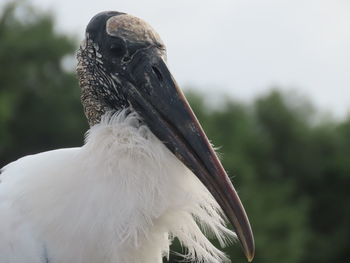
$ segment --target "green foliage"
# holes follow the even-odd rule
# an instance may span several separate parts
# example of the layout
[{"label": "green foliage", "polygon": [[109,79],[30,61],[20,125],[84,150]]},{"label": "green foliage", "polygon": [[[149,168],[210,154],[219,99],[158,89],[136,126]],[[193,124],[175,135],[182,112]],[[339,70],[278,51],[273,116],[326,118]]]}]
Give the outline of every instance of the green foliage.
[{"label": "green foliage", "polygon": [[[209,107],[201,95],[193,92],[187,93],[192,105],[208,136],[218,148],[224,164],[243,201],[255,232],[257,252],[255,262],[320,263],[346,262],[349,257],[350,215],[350,118],[342,121],[331,120],[315,121],[315,111],[304,98],[296,97],[292,94],[283,94],[275,90],[265,96],[259,98],[252,104],[244,105],[229,98],[223,101],[220,107]],[[70,37],[55,32],[53,20],[50,15],[36,11],[25,5],[16,3],[6,5],[0,14],[0,166],[16,159],[20,156],[56,148],[82,145],[83,135],[87,128],[79,100],[79,89],[73,72],[65,72],[62,66],[62,58],[73,55],[77,43]],[[225,249],[234,262],[246,262],[237,244]],[[173,262],[177,259],[172,256],[169,261]]]},{"label": "green foliage", "polygon": [[33,10],[30,6],[14,2],[5,6],[0,15],[0,62],[2,69],[0,73],[0,166],[23,155],[65,146],[80,145],[86,125],[79,102],[79,90],[74,74],[70,72],[65,72],[62,67],[62,60],[65,56],[70,55],[75,51],[76,45],[75,41],[71,38],[55,32],[53,20],[50,15]]}]

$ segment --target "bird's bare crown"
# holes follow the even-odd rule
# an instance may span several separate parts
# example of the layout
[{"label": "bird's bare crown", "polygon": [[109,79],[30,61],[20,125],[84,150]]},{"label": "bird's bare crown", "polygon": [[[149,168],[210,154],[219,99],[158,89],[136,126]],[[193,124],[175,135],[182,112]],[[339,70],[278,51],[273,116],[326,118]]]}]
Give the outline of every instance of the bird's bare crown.
[{"label": "bird's bare crown", "polygon": [[147,23],[141,19],[128,14],[122,14],[120,15],[112,16],[107,20],[106,25],[106,31],[108,35],[118,37],[134,42],[146,42],[155,44],[160,46],[164,46],[163,42],[157,32]]}]

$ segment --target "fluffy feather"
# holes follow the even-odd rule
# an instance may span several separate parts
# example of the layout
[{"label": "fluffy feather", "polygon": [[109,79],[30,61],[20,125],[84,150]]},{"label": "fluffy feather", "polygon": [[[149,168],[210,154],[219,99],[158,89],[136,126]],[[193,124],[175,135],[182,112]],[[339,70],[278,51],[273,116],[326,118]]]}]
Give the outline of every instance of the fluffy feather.
[{"label": "fluffy feather", "polygon": [[[169,245],[176,236],[187,249],[186,258],[212,263],[222,262],[226,259],[225,255],[210,243],[201,230],[217,237],[222,245],[235,235],[225,227],[222,211],[214,199],[201,183],[142,123],[136,113],[130,113],[128,109],[115,114],[106,114],[100,123],[90,128],[84,147],[57,150],[24,157],[3,168],[0,187],[0,262],[12,263],[45,262],[45,256],[51,262],[102,263],[106,262],[133,263],[160,263],[163,256],[169,255]],[[22,259],[17,257],[22,254]]]}]

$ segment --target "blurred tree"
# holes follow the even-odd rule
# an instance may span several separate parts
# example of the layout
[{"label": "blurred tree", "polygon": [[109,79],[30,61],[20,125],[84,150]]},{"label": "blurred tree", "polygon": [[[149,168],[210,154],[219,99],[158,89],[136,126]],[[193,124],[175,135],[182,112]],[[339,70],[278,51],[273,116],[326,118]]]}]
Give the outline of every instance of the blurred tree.
[{"label": "blurred tree", "polygon": [[349,225],[350,219],[350,193],[349,189],[350,185],[350,118],[341,123],[326,122],[315,128],[313,131],[309,153],[312,157],[310,162],[311,170],[308,166],[308,173],[303,173],[304,177],[298,180],[302,190],[298,194],[303,194],[307,196],[311,205],[308,223],[312,235],[307,249],[309,253],[302,262],[347,262],[350,256],[349,243],[350,229]]},{"label": "blurred tree", "polygon": [[16,1],[6,5],[0,13],[0,63],[2,67],[0,74],[0,166],[14,160],[23,155],[66,146],[81,144],[86,125],[79,102],[79,90],[74,74],[70,72],[65,72],[62,66],[62,60],[65,56],[72,55],[76,48],[76,42],[71,38],[55,32],[53,20],[51,15],[37,11],[22,2]]}]

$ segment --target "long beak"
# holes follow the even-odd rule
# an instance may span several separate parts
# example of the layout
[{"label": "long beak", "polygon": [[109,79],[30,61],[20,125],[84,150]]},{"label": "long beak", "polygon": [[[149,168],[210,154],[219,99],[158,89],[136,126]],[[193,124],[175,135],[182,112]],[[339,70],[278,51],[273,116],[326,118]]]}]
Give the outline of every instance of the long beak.
[{"label": "long beak", "polygon": [[131,84],[127,86],[125,92],[127,92],[129,101],[133,107],[140,115],[154,134],[166,145],[168,149],[192,171],[207,188],[219,204],[234,227],[241,244],[244,252],[249,262],[253,260],[255,249],[254,240],[250,224],[245,211],[239,198],[223,167],[208,140],[202,128],[187,101],[184,95],[177,85],[163,60],[158,54],[157,49],[152,48],[137,53],[127,67],[128,77]]}]

